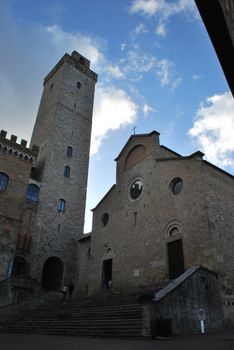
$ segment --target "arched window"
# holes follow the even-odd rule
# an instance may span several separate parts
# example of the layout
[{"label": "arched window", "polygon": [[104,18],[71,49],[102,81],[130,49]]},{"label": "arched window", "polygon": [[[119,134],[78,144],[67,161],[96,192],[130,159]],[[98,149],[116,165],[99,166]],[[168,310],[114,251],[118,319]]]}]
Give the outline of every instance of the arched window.
[{"label": "arched window", "polygon": [[68,146],[67,149],[67,157],[71,158],[72,157],[73,149],[71,146]]},{"label": "arched window", "polygon": [[70,177],[70,167],[69,166],[65,166],[64,169],[64,176],[66,177]]},{"label": "arched window", "polygon": [[0,191],[6,191],[8,184],[9,177],[5,174],[4,173],[0,173]]},{"label": "arched window", "polygon": [[33,184],[29,184],[27,188],[26,199],[32,202],[36,203],[38,202],[39,192],[39,187],[37,185]]},{"label": "arched window", "polygon": [[58,205],[58,211],[63,212],[65,212],[65,200],[64,199],[60,199]]}]

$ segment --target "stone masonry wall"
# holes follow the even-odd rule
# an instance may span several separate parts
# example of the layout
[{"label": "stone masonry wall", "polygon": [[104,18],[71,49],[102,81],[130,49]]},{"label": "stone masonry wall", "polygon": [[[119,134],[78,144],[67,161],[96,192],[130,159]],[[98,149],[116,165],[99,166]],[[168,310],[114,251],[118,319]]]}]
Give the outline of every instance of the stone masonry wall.
[{"label": "stone masonry wall", "polygon": [[[32,163],[27,160],[32,156],[36,157],[36,154],[32,154],[30,150],[6,139],[2,136],[0,139],[2,146],[0,153],[0,172],[5,173],[9,178],[8,185],[6,191],[0,191],[0,280],[9,277],[13,262],[13,260],[16,250],[16,243],[18,238],[20,227],[22,221],[25,208],[25,199]],[[22,158],[28,154],[28,158],[26,159],[19,158],[20,151],[23,152]],[[5,143],[7,143],[7,148],[3,148]],[[8,150],[13,149],[13,152]]]},{"label": "stone masonry wall", "polygon": [[[210,262],[215,248],[212,244],[212,238],[208,225],[207,214],[205,210],[205,195],[202,183],[202,161],[199,157],[167,159],[162,148],[155,143],[156,150],[150,154],[143,160],[125,171],[119,173],[116,186],[103,201],[101,201],[94,211],[91,247],[91,260],[89,294],[100,290],[102,275],[102,262],[108,258],[113,258],[113,278],[112,282],[114,290],[138,289],[157,285],[161,282],[169,279],[167,248],[167,243],[173,240],[182,239],[185,269],[195,265],[202,265],[213,268]],[[140,198],[135,201],[130,201],[128,195],[129,186],[136,177],[143,179],[144,189]],[[183,190],[177,195],[173,194],[171,188],[171,181],[179,176],[183,181]],[[106,226],[103,225],[102,218],[104,213],[108,213],[109,220]],[[168,233],[174,227],[176,228],[172,236]],[[155,153],[160,160],[155,160]],[[132,143],[127,150],[131,151]]]},{"label": "stone masonry wall", "polygon": [[[200,269],[187,279],[179,286],[161,300],[155,304],[154,313],[154,322],[158,319],[170,319],[172,326],[172,335],[176,335],[196,333],[200,333],[200,323],[198,319],[198,309],[205,309],[205,331],[213,331],[223,327],[223,315],[221,302],[219,292],[219,286],[217,276],[208,270]],[[157,325],[156,327],[156,336],[157,334]]]}]

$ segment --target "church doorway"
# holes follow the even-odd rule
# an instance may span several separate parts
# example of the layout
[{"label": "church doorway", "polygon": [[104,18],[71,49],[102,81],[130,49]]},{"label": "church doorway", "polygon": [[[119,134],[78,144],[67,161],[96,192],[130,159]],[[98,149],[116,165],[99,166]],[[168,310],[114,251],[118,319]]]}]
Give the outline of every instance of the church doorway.
[{"label": "church doorway", "polygon": [[110,289],[112,286],[112,259],[108,259],[103,261],[103,275],[102,279],[103,283],[103,289]]},{"label": "church doorway", "polygon": [[60,289],[62,285],[63,275],[63,263],[60,258],[54,257],[49,257],[44,264],[41,284],[43,288],[47,291],[52,290],[58,290]]},{"label": "church doorway", "polygon": [[177,277],[184,272],[184,263],[183,252],[182,239],[178,240],[177,240],[167,243],[168,254],[169,270],[169,275],[170,279],[173,279]]}]

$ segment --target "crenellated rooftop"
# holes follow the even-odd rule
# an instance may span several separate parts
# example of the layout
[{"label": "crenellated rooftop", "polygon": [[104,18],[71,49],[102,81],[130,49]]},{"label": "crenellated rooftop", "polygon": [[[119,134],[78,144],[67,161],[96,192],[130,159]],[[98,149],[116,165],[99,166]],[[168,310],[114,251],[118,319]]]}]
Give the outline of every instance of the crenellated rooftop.
[{"label": "crenellated rooftop", "polygon": [[27,145],[27,141],[23,139],[22,138],[20,143],[17,143],[17,136],[15,135],[11,135],[11,137],[7,139],[7,131],[1,129],[0,134],[0,151],[5,152],[10,155],[14,156],[23,160],[34,163],[36,161],[39,151],[39,147],[35,145],[32,146],[32,148],[28,148]]}]

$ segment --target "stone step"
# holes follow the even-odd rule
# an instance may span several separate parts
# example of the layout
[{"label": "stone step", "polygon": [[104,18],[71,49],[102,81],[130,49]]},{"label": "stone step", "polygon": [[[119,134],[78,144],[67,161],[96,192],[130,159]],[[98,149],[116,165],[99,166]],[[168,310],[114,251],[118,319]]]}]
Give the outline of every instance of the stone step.
[{"label": "stone step", "polygon": [[60,334],[96,336],[108,336],[141,337],[142,329],[142,305],[139,301],[139,294],[134,293],[126,295],[115,295],[108,293],[99,297],[91,297],[80,299],[75,299],[63,301],[59,300],[50,301],[32,310],[26,310],[19,315],[15,316],[10,322],[0,324],[0,332],[25,333],[48,334]]}]

